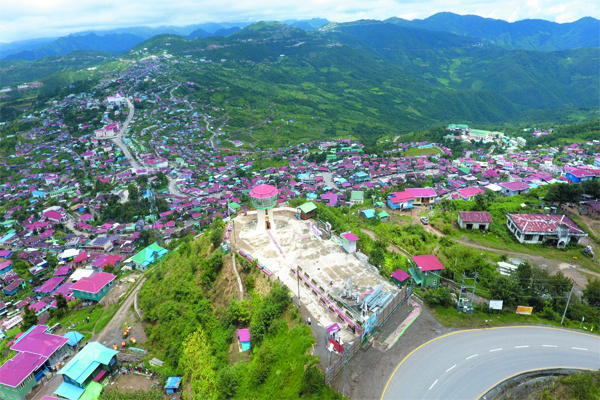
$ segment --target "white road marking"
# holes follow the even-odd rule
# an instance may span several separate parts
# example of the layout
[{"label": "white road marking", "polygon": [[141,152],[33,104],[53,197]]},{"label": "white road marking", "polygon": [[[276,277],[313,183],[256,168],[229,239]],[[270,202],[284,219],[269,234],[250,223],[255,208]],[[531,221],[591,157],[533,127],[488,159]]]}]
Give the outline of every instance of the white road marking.
[{"label": "white road marking", "polygon": [[438,380],[436,378],[436,380],[431,386],[429,389],[430,391],[432,389],[435,384],[436,384]]},{"label": "white road marking", "polygon": [[466,358],[467,360],[474,357],[478,356],[478,354],[473,355],[471,356]]},{"label": "white road marking", "polygon": [[489,351],[491,352],[500,351],[503,349],[501,348],[497,348],[499,349],[493,349]]},{"label": "white road marking", "polygon": [[445,371],[448,372],[457,366],[455,365],[453,366],[447,370]]},{"label": "white road marking", "polygon": [[572,347],[572,349],[577,350],[587,351],[589,349],[584,348]]},{"label": "white road marking", "polygon": [[555,348],[558,346],[554,345],[542,345],[542,347],[551,347]]},{"label": "white road marking", "polygon": [[527,348],[530,346],[526,345],[524,346],[515,346],[515,348]]}]

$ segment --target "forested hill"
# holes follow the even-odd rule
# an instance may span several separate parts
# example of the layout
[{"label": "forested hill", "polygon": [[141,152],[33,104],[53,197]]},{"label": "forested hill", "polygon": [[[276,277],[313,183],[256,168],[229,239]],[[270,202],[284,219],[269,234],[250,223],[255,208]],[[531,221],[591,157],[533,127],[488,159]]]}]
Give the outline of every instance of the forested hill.
[{"label": "forested hill", "polygon": [[[148,338],[146,343],[159,358],[165,361],[162,371],[165,376],[183,376],[183,391],[188,394],[188,398],[208,400],[227,399],[296,399],[301,398],[325,400],[341,399],[341,395],[325,385],[323,375],[315,365],[319,361],[308,353],[314,343],[310,328],[299,321],[299,314],[291,302],[288,289],[273,281],[267,280],[266,276],[244,259],[239,258],[237,264],[244,286],[244,301],[236,301],[238,287],[231,264],[231,255],[224,256],[218,246],[223,234],[223,226],[215,221],[210,230],[198,239],[183,245],[153,268],[139,293],[139,302],[148,323],[145,328]],[[236,332],[237,328],[249,328],[252,340],[252,350],[244,352],[238,350],[239,343]]]},{"label": "forested hill", "polygon": [[448,12],[441,12],[424,19],[406,20],[399,18],[391,18],[385,21],[406,27],[453,33],[480,40],[488,44],[492,44],[512,49],[519,49],[545,51],[596,47],[600,47],[600,21],[591,17],[586,17],[570,23],[557,23],[549,21],[536,19],[528,19],[510,23],[506,21],[472,15],[460,15]]},{"label": "forested hill", "polygon": [[313,109],[312,114],[316,119],[322,111],[329,121],[376,124],[392,132],[406,132],[458,120],[477,124],[517,121],[524,115],[530,118],[539,112],[554,110],[549,117],[566,114],[563,110],[598,107],[599,89],[599,58],[596,50],[585,49],[544,52],[513,50],[483,44],[479,41],[454,34],[415,29],[374,21],[360,21],[346,24],[330,24],[316,31],[304,31],[284,24],[266,23],[253,24],[227,37],[198,38],[191,40],[171,35],[157,36],[133,48],[140,54],[161,54],[166,50],[176,58],[223,60],[222,68],[206,63],[188,68],[178,65],[181,75],[192,81],[224,86],[255,99],[261,98],[268,102],[276,98]]},{"label": "forested hill", "polygon": [[84,36],[70,36],[62,37],[52,42],[34,50],[28,50],[6,56],[5,59],[12,60],[36,60],[48,56],[61,55],[69,53],[76,50],[91,50],[111,52],[120,54],[130,49],[130,48],[144,40],[142,37],[127,33],[99,36],[93,33],[90,33]]}]

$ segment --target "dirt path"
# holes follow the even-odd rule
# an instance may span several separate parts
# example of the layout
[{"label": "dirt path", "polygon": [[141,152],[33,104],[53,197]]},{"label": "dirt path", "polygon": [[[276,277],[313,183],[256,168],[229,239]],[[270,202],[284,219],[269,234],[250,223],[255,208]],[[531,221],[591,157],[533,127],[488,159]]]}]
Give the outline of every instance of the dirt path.
[{"label": "dirt path", "polygon": [[[398,253],[403,255],[407,258],[411,256],[406,252],[404,251],[395,244],[391,243],[387,245],[387,250],[392,253]],[[361,231],[366,234],[373,240],[377,240],[377,238],[374,232],[365,228],[361,228]]]}]

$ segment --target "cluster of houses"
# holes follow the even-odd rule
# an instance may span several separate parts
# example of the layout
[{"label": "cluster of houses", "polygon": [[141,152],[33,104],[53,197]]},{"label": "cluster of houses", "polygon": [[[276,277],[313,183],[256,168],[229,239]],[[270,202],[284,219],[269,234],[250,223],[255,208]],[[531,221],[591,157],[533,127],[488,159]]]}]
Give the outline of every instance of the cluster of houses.
[{"label": "cluster of houses", "polygon": [[23,400],[29,398],[30,393],[38,387],[45,384],[53,376],[57,374],[62,376],[62,383],[55,389],[54,393],[57,397],[50,398],[77,400],[83,396],[87,398],[97,398],[102,389],[102,385],[110,375],[114,373],[118,367],[117,350],[109,349],[97,342],[90,342],[83,346],[83,335],[75,331],[69,331],[64,337],[53,334],[47,325],[35,325],[25,332],[18,334],[14,340],[9,344],[10,349],[17,353],[14,357],[6,361],[0,368],[0,398],[8,400]]}]

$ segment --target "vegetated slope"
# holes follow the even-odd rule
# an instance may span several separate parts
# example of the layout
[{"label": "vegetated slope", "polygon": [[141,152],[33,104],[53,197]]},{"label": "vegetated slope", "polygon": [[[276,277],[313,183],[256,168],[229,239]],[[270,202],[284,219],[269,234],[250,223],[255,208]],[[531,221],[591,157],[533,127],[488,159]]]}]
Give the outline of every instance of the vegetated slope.
[{"label": "vegetated slope", "polygon": [[76,50],[85,50],[108,51],[116,53],[123,53],[144,40],[142,37],[130,34],[114,34],[99,36],[93,33],[83,36],[72,35],[60,38],[35,50],[25,51],[9,55],[4,58],[14,60],[18,59],[25,60],[36,60],[48,56],[66,54]]},{"label": "vegetated slope", "polygon": [[536,19],[528,19],[510,23],[506,21],[480,17],[475,15],[460,15],[448,12],[441,12],[422,20],[416,19],[411,21],[398,18],[391,18],[385,21],[408,27],[447,32],[470,37],[481,40],[487,43],[513,49],[548,51],[594,47],[600,47],[600,37],[598,33],[600,29],[600,21],[591,17],[586,17],[570,23],[561,24],[549,21]]},{"label": "vegetated slope", "polygon": [[[62,71],[79,71],[86,68],[95,67],[107,62],[114,57],[114,53],[81,50],[72,52],[67,55],[59,56],[49,56],[34,61],[16,60],[6,60],[2,62],[2,67],[0,73],[2,80],[2,86],[7,86],[25,82],[29,82],[39,80],[46,78],[52,80],[54,74],[61,74]],[[65,85],[67,81],[65,81],[60,84]]]},{"label": "vegetated slope", "polygon": [[[218,248],[213,253],[208,231],[200,239],[182,245],[179,249],[154,266],[139,294],[140,305],[147,323],[148,345],[156,356],[165,361],[164,373],[173,376],[183,376],[185,392],[189,398],[201,399],[298,398],[332,399],[341,397],[324,384],[323,375],[313,366],[316,360],[307,353],[314,342],[308,327],[297,323],[298,315],[290,312],[292,305],[287,289],[276,283],[269,283],[256,269],[253,275],[271,290],[264,297],[251,290],[249,299],[242,302],[221,298],[211,302],[211,287],[220,288],[224,256]],[[252,350],[240,354],[238,350],[236,328],[250,327]],[[215,224],[212,229],[222,231],[222,226]]]},{"label": "vegetated slope", "polygon": [[598,78],[600,74],[598,51],[594,49],[565,50],[556,52],[544,52],[517,50],[508,50],[494,46],[478,45],[474,39],[459,36],[452,34],[399,27],[383,23],[342,24],[336,30],[359,40],[364,46],[378,55],[401,67],[403,71],[434,84],[462,90],[495,92],[514,104],[537,109],[554,109],[598,105],[600,82]]}]

